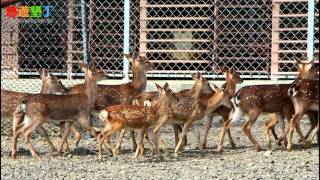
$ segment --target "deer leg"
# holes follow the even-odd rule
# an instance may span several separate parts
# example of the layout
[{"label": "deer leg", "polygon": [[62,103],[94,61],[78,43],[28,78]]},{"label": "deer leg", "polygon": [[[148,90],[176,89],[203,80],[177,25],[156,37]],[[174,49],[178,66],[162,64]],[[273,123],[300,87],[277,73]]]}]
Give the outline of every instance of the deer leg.
[{"label": "deer leg", "polygon": [[260,113],[261,112],[259,112],[252,110],[250,111],[249,112],[249,116],[247,118],[246,122],[244,123],[243,130],[245,134],[249,139],[256,147],[256,149],[258,152],[262,150],[261,146],[259,144],[254,138],[251,133],[251,128],[252,126],[255,122]]},{"label": "deer leg", "polygon": [[60,156],[62,156],[62,153],[63,147],[67,140],[68,134],[69,134],[72,123],[73,122],[65,122],[64,125],[64,131],[62,137],[62,141],[61,143],[57,154]]},{"label": "deer leg", "polygon": [[45,139],[48,144],[50,148],[51,152],[55,152],[57,151],[56,149],[49,138],[48,134],[47,133],[43,127],[41,126],[39,126],[37,130]]},{"label": "deer leg", "polygon": [[314,128],[308,137],[308,139],[306,141],[306,145],[310,145],[311,144],[313,139],[316,134],[320,134],[318,133],[319,131],[319,124],[318,122],[315,128]]},{"label": "deer leg", "polygon": [[71,129],[70,129],[74,137],[75,141],[75,144],[77,147],[81,138],[81,134],[77,129],[75,126],[75,125],[74,123],[71,127]]},{"label": "deer leg", "polygon": [[94,136],[95,139],[98,140],[98,132],[93,128],[90,120],[88,116],[84,115],[82,116],[78,119],[78,122],[80,125],[81,126],[86,130],[90,132],[92,136]]},{"label": "deer leg", "polygon": [[208,115],[207,117],[207,121],[204,133],[204,135],[202,143],[202,148],[204,149],[208,148],[206,147],[207,143],[207,139],[208,133],[210,129],[212,126],[213,117],[212,115]]},{"label": "deer leg", "polygon": [[188,121],[184,124],[184,126],[182,131],[181,138],[179,140],[177,147],[175,149],[175,153],[179,153],[177,152],[183,147],[185,140],[188,129],[189,129],[193,122],[194,121],[190,120]]},{"label": "deer leg", "polygon": [[137,146],[137,144],[135,140],[135,135],[134,130],[130,130],[130,135],[132,140],[133,146],[133,150],[136,150]]},{"label": "deer leg", "polygon": [[302,111],[298,112],[296,112],[292,119],[291,119],[289,127],[288,136],[288,142],[287,147],[288,151],[291,151],[292,149],[292,143],[293,131],[295,127],[296,127],[303,115]]},{"label": "deer leg", "polygon": [[122,129],[119,134],[119,136],[117,140],[116,146],[116,150],[119,155],[121,152],[121,146],[123,138],[126,132],[126,129]]},{"label": "deer leg", "polygon": [[196,127],[196,123],[195,125],[194,123],[192,127],[191,125],[193,133],[195,136],[197,141],[197,145],[198,149],[202,149],[200,137],[199,127]]},{"label": "deer leg", "polygon": [[146,127],[144,127],[140,129],[139,132],[139,138],[138,145],[136,149],[136,151],[134,157],[135,158],[137,158],[140,154],[140,156],[144,156],[144,146],[143,141],[146,130]]},{"label": "deer leg", "polygon": [[175,140],[175,147],[176,147],[179,141],[179,130],[178,125],[174,124],[172,126],[173,128]]},{"label": "deer leg", "polygon": [[23,127],[21,123],[23,120],[24,116],[25,115],[17,112],[16,111],[13,115],[13,123],[12,130],[13,134],[12,143],[12,151],[11,153],[14,160],[16,159],[16,158],[17,150],[16,152],[17,146],[17,140],[21,132]]},{"label": "deer leg", "polygon": [[222,151],[224,138],[226,133],[229,129],[230,132],[230,127],[231,119],[227,119],[229,120],[225,121],[223,126],[221,130],[220,137],[217,149],[217,151],[216,149],[217,153],[221,153]]},{"label": "deer leg", "polygon": [[[269,151],[270,150],[272,149],[270,137],[270,130],[272,131],[276,130],[274,128],[275,126],[278,122],[277,114],[273,114],[269,115],[269,121],[266,122],[264,126],[264,132],[268,146]],[[274,133],[276,132],[271,133],[273,134],[276,140],[278,139],[276,134]]]},{"label": "deer leg", "polygon": [[[63,135],[65,131],[65,122],[62,122],[59,124],[60,128],[60,133],[62,139],[63,137]],[[67,140],[66,139],[66,143],[62,145],[64,146],[63,147],[64,151],[69,152],[70,150]]]},{"label": "deer leg", "polygon": [[32,121],[30,125],[22,129],[25,129],[23,130],[23,134],[25,143],[27,147],[31,153],[34,160],[35,159],[40,160],[40,158],[30,142],[31,133],[35,131],[38,127],[39,126],[40,126],[42,121],[40,120],[42,119],[34,119],[36,120]]},{"label": "deer leg", "polygon": [[156,151],[154,146],[151,141],[147,132],[146,131],[145,138],[146,139],[152,153],[155,154]]}]

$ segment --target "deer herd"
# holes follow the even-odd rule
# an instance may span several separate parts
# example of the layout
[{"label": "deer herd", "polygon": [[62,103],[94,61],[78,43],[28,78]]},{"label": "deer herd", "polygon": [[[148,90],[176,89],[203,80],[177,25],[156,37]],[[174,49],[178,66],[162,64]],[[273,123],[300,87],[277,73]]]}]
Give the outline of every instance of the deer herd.
[{"label": "deer herd", "polygon": [[[194,126],[194,122],[207,119],[202,142],[198,130],[195,134],[200,149],[206,148],[206,141],[214,116],[222,116],[223,124],[216,152],[222,152],[224,138],[227,133],[230,144],[234,149],[235,144],[230,131],[232,125],[244,119],[243,128],[244,133],[254,145],[257,151],[263,150],[251,133],[251,128],[261,113],[267,113],[269,118],[265,124],[264,131],[269,148],[271,151],[270,130],[280,146],[283,142],[291,152],[292,148],[292,136],[295,128],[303,144],[308,146],[317,134],[319,144],[319,89],[318,72],[313,62],[298,62],[300,66],[297,78],[290,84],[260,85],[254,85],[242,87],[236,93],[236,84],[242,83],[239,73],[233,70],[221,70],[225,73],[226,81],[220,88],[210,82],[197,73],[192,75],[194,83],[191,89],[187,89],[174,93],[167,83],[163,86],[156,85],[157,91],[151,92],[145,92],[147,81],[146,73],[154,68],[145,57],[134,53],[127,57],[132,63],[133,80],[129,83],[118,85],[101,85],[96,83],[106,77],[104,72],[88,65],[79,64],[85,75],[85,82],[69,88],[65,87],[57,77],[53,76],[44,68],[41,73],[42,87],[40,94],[30,94],[5,90],[1,90],[1,118],[13,118],[12,129],[13,134],[12,143],[12,156],[15,160],[17,156],[17,138],[22,135],[26,146],[30,151],[34,159],[40,158],[30,142],[32,133],[37,130],[45,139],[51,151],[61,155],[63,151],[70,151],[67,139],[70,129],[77,147],[81,138],[81,134],[77,128],[76,123],[86,130],[90,132],[97,142],[99,151],[99,160],[103,160],[103,154],[107,148],[114,157],[121,153],[121,144],[125,133],[129,130],[135,151],[134,157],[144,156],[144,140],[145,138],[152,152],[161,158],[165,158],[168,154],[167,145],[160,137],[160,129],[166,125],[172,125],[175,141],[174,155],[181,153],[187,142],[187,131]],[[51,123],[60,126],[62,140],[57,151],[51,142],[46,130],[42,127],[43,123]],[[311,127],[305,137],[302,133],[299,124],[303,115],[308,115]],[[98,118],[105,124],[100,130],[94,129],[91,119],[92,115]],[[115,147],[111,141],[111,136],[118,132],[119,134]],[[282,134],[278,137],[274,130],[277,123],[280,127]],[[138,144],[135,139],[134,132],[138,132]],[[288,122],[289,127],[285,128],[284,117]]]}]

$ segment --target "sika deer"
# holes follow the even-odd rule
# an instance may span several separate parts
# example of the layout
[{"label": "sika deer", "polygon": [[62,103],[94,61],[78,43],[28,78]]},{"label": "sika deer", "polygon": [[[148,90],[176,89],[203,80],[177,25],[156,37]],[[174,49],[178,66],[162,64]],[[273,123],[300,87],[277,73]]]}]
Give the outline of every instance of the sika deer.
[{"label": "sika deer", "polygon": [[[210,84],[206,79],[202,77],[200,73],[199,72],[197,73],[192,74],[192,78],[195,82],[192,88],[190,89],[185,89],[177,93],[176,92],[177,97],[188,97],[192,99],[191,96],[194,94],[201,82],[201,87],[200,94],[208,94],[213,92],[213,91],[210,86]],[[155,103],[157,102],[158,92],[156,91],[152,92],[146,92],[139,95],[135,101],[136,104],[139,105],[150,106]],[[182,129],[183,125],[179,124],[173,124],[173,128],[175,137],[175,145],[177,145],[179,140],[178,133],[182,131]],[[187,139],[185,139],[185,144],[187,144]]]},{"label": "sika deer", "polygon": [[[306,80],[300,80],[291,86],[288,92],[289,95],[292,100],[294,107],[295,113],[290,122],[289,128],[288,129],[284,135],[285,136],[289,132],[287,149],[290,151],[292,150],[292,142],[293,132],[294,128],[297,128],[302,117],[308,111],[315,111],[319,112],[319,80],[310,80],[304,79]],[[306,141],[303,137],[302,141],[304,142],[308,145],[311,144],[312,140],[314,136],[319,130],[319,123],[318,121],[317,126],[317,127],[313,129],[311,134]]]},{"label": "sika deer", "polygon": [[[314,64],[314,60],[309,63],[304,63],[298,60],[297,63],[298,63],[300,67],[300,71],[299,73],[296,81],[300,80],[301,79],[318,79],[318,75],[317,69]],[[281,145],[281,140],[283,140],[283,138],[278,139],[274,129],[275,125],[277,124],[279,119],[283,119],[283,115],[282,115],[278,113],[277,114],[273,114],[269,115],[270,119],[265,125],[264,130],[268,145],[268,148],[271,149],[270,135],[270,130],[271,130],[273,135],[276,140],[278,140],[278,145]],[[304,139],[308,137],[312,130],[316,127],[318,120],[317,121],[318,115],[319,114],[314,112],[309,111],[307,114],[309,118],[311,126],[310,130],[309,130]],[[295,82],[291,83],[295,85]],[[291,107],[292,109],[293,107],[293,103]]]},{"label": "sika deer", "polygon": [[[98,85],[98,95],[96,104],[94,109],[101,110],[107,106],[115,105],[120,104],[132,104],[135,97],[145,91],[147,82],[146,72],[153,69],[153,65],[147,60],[145,56],[139,56],[136,53],[132,53],[128,58],[132,63],[133,78],[131,82],[125,84],[117,85]],[[82,85],[78,85],[70,88],[70,93],[75,93],[82,92],[85,86]],[[131,131],[131,135],[133,143],[134,149],[136,148],[136,143],[134,137],[134,133],[135,132]],[[123,137],[125,131],[121,132],[119,137]]]},{"label": "sika deer", "polygon": [[[35,94],[24,93],[5,90],[1,90],[1,118],[10,118],[12,117],[14,112],[22,100],[34,95]],[[39,71],[42,81],[42,88],[40,93],[45,94],[58,94],[62,92],[64,92],[64,88],[65,88],[61,82],[58,78],[54,76],[50,76],[50,75],[46,69],[42,69],[42,71]],[[56,151],[55,147],[54,147],[49,139],[48,135],[45,130],[41,125],[37,130],[41,135],[45,137],[46,141],[53,152]],[[23,122],[23,116],[21,116],[21,118],[14,121],[13,120],[13,125],[12,129],[14,133],[15,132],[19,123]]]},{"label": "sika deer", "polygon": [[[206,99],[200,99],[200,96],[198,92],[198,97],[196,97],[197,99],[193,101],[191,105],[186,100],[184,97],[179,97],[179,103],[176,103],[172,104],[173,112],[173,117],[172,119],[168,121],[168,123],[179,124],[183,124],[183,128],[181,136],[177,145],[175,149],[175,153],[178,153],[182,147],[184,142],[185,142],[186,134],[188,130],[191,126],[193,122],[197,121],[202,119],[210,113],[214,111],[221,106],[225,106],[229,108],[232,108],[232,104],[229,99],[229,96],[225,89],[221,89],[215,86],[215,94],[213,94],[210,98]],[[181,100],[181,105],[180,103]]]},{"label": "sika deer", "polygon": [[89,118],[91,112],[94,106],[97,94],[97,81],[104,79],[105,74],[101,71],[98,71],[94,69],[90,69],[86,67],[82,64],[80,64],[81,68],[85,73],[85,83],[86,89],[85,93],[82,93],[70,95],[58,95],[40,94],[30,97],[23,101],[17,109],[15,115],[19,115],[19,113],[24,113],[24,118],[23,122],[18,125],[17,130],[13,135],[13,146],[12,155],[15,160],[16,154],[17,139],[20,134],[23,134],[26,145],[31,152],[33,157],[38,159],[39,157],[37,153],[33,147],[30,142],[30,136],[33,131],[40,127],[42,123],[47,122],[55,123],[56,122],[65,122],[65,130],[62,138],[62,142],[59,147],[58,154],[61,155],[62,150],[63,146],[66,142],[66,139],[70,129],[71,125],[76,121],[83,127],[91,133],[97,139],[97,133],[91,125]]},{"label": "sika deer", "polygon": [[[211,127],[211,126],[213,119],[214,116],[220,116],[223,118],[223,122],[225,122],[228,120],[229,116],[230,113],[232,109],[224,106],[222,106],[218,108],[213,112],[209,114],[208,113],[207,119],[206,130],[205,128],[204,138],[202,144],[202,148],[206,148],[206,142],[208,133]],[[227,70],[225,74],[226,74],[226,91],[228,94],[230,98],[234,96],[236,85],[236,84],[241,83],[242,83],[242,80],[239,73],[231,69],[232,70]],[[235,147],[235,144],[233,140],[229,130],[227,132],[229,139],[229,141],[232,147]],[[208,98],[204,96],[203,99]]]},{"label": "sika deer", "polygon": [[[225,131],[229,129],[230,121],[239,121],[242,115],[246,115],[246,120],[243,127],[243,130],[245,134],[249,139],[256,147],[257,151],[261,151],[261,147],[256,140],[252,137],[251,132],[251,128],[254,123],[258,117],[262,112],[269,113],[280,113],[289,120],[292,116],[294,112],[292,103],[287,93],[290,86],[290,84],[281,84],[277,85],[261,85],[247,86],[240,89],[236,94],[234,98],[236,109],[231,118],[225,123],[223,128],[221,132],[221,135],[217,151],[220,152],[222,151],[223,140],[225,135]],[[316,73],[312,70],[312,66],[304,64],[299,73],[298,78],[306,78],[315,77]],[[304,137],[301,132],[299,127],[297,127],[297,131],[302,138]],[[284,132],[284,127],[282,127],[282,131]],[[306,68],[307,65],[309,68]],[[309,71],[305,70],[309,69]],[[283,121],[282,119],[279,120]]]},{"label": "sika deer", "polygon": [[[114,133],[123,129],[138,129],[140,138],[136,152],[134,157],[138,157],[140,155],[144,155],[144,150],[143,139],[148,127],[155,125],[154,132],[157,136],[157,140],[161,141],[158,133],[160,129],[172,115],[172,110],[169,105],[174,101],[178,101],[177,97],[174,94],[169,88],[167,82],[163,88],[156,84],[159,94],[159,99],[156,104],[149,107],[140,106],[136,105],[117,105],[108,107],[100,112],[100,118],[105,122],[105,126],[100,135],[99,136],[99,160],[102,160],[103,151],[102,150],[102,146],[104,142],[104,139],[107,139],[107,145],[111,150],[114,157],[117,153],[115,148],[110,142],[110,136]],[[159,152],[157,147],[156,145],[157,152]]]},{"label": "sika deer", "polygon": [[[69,89],[66,88],[62,83],[56,76],[51,76],[49,72],[45,69],[43,68],[41,73],[40,71],[42,82],[42,88],[40,93],[43,94],[51,94],[64,95],[68,94]],[[76,146],[77,146],[81,138],[81,135],[79,131],[78,132],[74,124],[71,127],[71,131],[74,136]],[[63,135],[64,129],[64,122],[61,122],[60,125],[61,136]],[[69,151],[69,148],[67,140],[65,146],[66,151]]]}]

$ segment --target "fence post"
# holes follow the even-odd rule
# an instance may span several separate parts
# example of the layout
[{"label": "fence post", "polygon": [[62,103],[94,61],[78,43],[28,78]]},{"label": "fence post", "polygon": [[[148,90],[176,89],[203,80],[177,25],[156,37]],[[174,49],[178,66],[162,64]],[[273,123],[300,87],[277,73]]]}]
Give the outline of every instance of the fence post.
[{"label": "fence post", "polygon": [[272,40],[271,59],[271,80],[277,80],[277,75],[279,66],[278,62],[279,58],[278,49],[279,51],[279,35],[280,19],[279,14],[280,16],[280,3],[278,2],[273,2],[272,11]]},{"label": "fence post", "polygon": [[82,27],[82,31],[83,45],[83,49],[84,53],[83,51],[84,59],[84,64],[88,64],[89,62],[89,55],[88,51],[89,53],[88,46],[88,40],[87,19],[86,6],[86,2],[85,0],[81,0],[81,13]]},{"label": "fence post", "polygon": [[123,80],[125,81],[129,81],[129,61],[125,55],[128,54],[129,54],[130,48],[130,0],[124,0],[124,41],[123,50],[124,54],[123,61],[123,72],[124,76]]},{"label": "fence post", "polygon": [[67,57],[67,78],[70,79],[72,78],[72,74],[73,56],[73,34],[74,18],[73,19],[74,13],[74,2],[73,0],[69,0],[68,3],[68,39],[67,50],[68,48]]},{"label": "fence post", "polygon": [[307,42],[307,55],[308,61],[311,61],[313,59],[314,47],[314,18],[315,14],[314,12],[315,4],[314,0],[308,0],[308,25]]},{"label": "fence post", "polygon": [[140,0],[140,32],[140,46],[139,48],[140,54],[144,54],[145,55],[147,47],[146,48],[147,40],[147,31],[146,33],[147,25],[146,19],[147,17],[147,8],[145,6],[147,5],[147,1],[145,0]]}]

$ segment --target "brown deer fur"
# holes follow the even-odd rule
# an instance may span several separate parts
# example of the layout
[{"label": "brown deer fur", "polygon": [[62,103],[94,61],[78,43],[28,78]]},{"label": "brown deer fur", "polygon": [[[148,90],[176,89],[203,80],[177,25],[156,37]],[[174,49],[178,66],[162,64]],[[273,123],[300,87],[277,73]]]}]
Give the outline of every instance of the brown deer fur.
[{"label": "brown deer fur", "polygon": [[[234,99],[236,106],[236,110],[230,118],[224,125],[223,130],[222,128],[219,144],[217,149],[218,153],[222,151],[223,140],[225,135],[226,130],[229,129],[230,124],[230,120],[234,121],[238,121],[242,115],[246,115],[246,120],[243,126],[243,130],[245,134],[249,139],[256,147],[257,152],[261,150],[261,147],[251,134],[251,128],[254,123],[258,117],[262,112],[271,113],[280,113],[289,120],[294,112],[292,103],[290,98],[287,93],[290,86],[290,84],[280,84],[276,85],[263,85],[247,86],[240,89],[235,95]],[[307,78],[314,77],[318,74],[312,69],[313,65],[303,64],[298,76],[300,78]],[[303,137],[299,127],[297,127],[297,131],[299,135]],[[282,130],[284,133],[284,126]]]},{"label": "brown deer fur", "polygon": [[26,146],[31,151],[33,158],[39,158],[39,157],[30,142],[30,137],[31,133],[39,127],[42,123],[47,122],[53,123],[58,122],[65,122],[65,129],[60,146],[58,152],[61,156],[62,149],[65,142],[70,129],[71,125],[76,121],[83,127],[87,130],[90,131],[93,136],[97,138],[97,133],[91,125],[89,118],[91,112],[94,106],[97,94],[97,81],[104,79],[105,75],[102,71],[93,70],[85,67],[81,64],[82,68],[85,73],[85,82],[86,88],[85,93],[82,93],[70,95],[57,95],[43,94],[35,95],[26,99],[26,102],[22,102],[17,109],[18,113],[17,114],[22,112],[25,114],[23,122],[19,124],[17,130],[13,135],[13,148],[12,155],[15,160],[16,154],[17,139],[20,134],[23,134]]},{"label": "brown deer fur", "polygon": [[136,148],[135,158],[139,155],[144,155],[144,150],[143,141],[147,128],[154,125],[155,126],[154,133],[158,135],[159,128],[166,122],[168,118],[172,116],[172,110],[170,110],[170,104],[174,101],[178,100],[172,91],[168,88],[168,84],[165,84],[164,89],[157,85],[158,90],[159,94],[159,99],[157,103],[149,107],[134,105],[117,105],[108,107],[100,112],[100,118],[105,122],[105,126],[100,135],[99,140],[99,159],[102,160],[102,145],[106,137],[107,141],[107,146],[111,149],[114,156],[117,154],[116,150],[110,142],[110,136],[114,133],[123,129],[138,129],[140,137],[137,150]]},{"label": "brown deer fur", "polygon": [[[108,106],[120,104],[132,104],[134,99],[137,96],[144,92],[146,88],[147,82],[146,72],[153,69],[153,65],[143,56],[138,56],[138,54],[132,53],[128,58],[132,63],[133,78],[131,82],[119,85],[98,85],[98,90],[97,88],[98,93],[97,100],[95,104],[95,109],[99,111]],[[70,88],[69,93],[76,93],[83,92],[84,88],[84,85],[77,85]],[[133,131],[131,131],[131,135],[133,143],[134,149],[136,148],[136,143],[134,137]],[[123,136],[124,132],[121,132],[119,137]]]},{"label": "brown deer fur", "polygon": [[[293,130],[298,127],[300,121],[303,115],[308,111],[315,111],[319,112],[319,80],[315,80],[303,79],[304,80],[300,80],[294,84],[292,86],[289,91],[289,95],[292,100],[294,107],[295,113],[290,122],[289,128],[288,129],[284,135],[285,136],[288,132],[288,143],[287,148],[290,152],[292,149],[292,144]],[[304,142],[308,145],[312,143],[311,142],[314,136],[319,130],[319,123],[318,121],[317,126],[317,127],[313,129],[311,134],[306,141],[303,138],[302,141]]]}]

